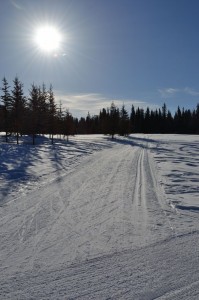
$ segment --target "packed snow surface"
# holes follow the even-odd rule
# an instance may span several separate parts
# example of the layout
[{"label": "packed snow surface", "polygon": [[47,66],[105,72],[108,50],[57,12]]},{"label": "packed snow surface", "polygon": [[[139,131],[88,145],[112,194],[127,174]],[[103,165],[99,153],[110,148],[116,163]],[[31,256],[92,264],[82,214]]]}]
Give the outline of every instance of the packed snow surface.
[{"label": "packed snow surface", "polygon": [[35,146],[31,145],[31,139],[23,138],[18,146],[12,141],[6,144],[2,135],[0,141],[0,299],[105,299],[157,300],[176,299],[199,299],[199,136],[173,135],[132,135],[126,138],[117,137],[113,140],[101,135],[71,137],[69,142],[57,138],[52,146],[48,139],[37,137]]}]

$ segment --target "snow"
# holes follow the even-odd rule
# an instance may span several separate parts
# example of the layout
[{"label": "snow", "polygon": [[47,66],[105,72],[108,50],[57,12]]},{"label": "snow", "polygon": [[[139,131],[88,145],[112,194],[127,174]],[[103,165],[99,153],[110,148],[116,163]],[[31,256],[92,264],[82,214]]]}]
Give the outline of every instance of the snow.
[{"label": "snow", "polygon": [[199,136],[173,135],[146,135],[136,134],[126,138],[118,137],[114,140],[101,135],[75,136],[68,143],[58,138],[52,146],[47,138],[37,138],[35,147],[31,145],[31,139],[23,138],[19,146],[11,142],[6,144],[1,136],[0,149],[0,267],[1,272],[0,287],[0,299],[173,299],[199,299],[199,224],[198,220],[199,206]]}]

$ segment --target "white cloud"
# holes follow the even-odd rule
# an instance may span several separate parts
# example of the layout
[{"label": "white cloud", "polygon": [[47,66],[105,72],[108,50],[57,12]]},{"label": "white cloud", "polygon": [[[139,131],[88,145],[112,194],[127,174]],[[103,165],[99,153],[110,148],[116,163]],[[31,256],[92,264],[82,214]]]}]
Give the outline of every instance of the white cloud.
[{"label": "white cloud", "polygon": [[158,91],[160,94],[162,98],[168,98],[172,97],[178,93],[191,95],[192,96],[199,96],[199,91],[197,91],[192,88],[187,87],[183,88],[173,88],[169,87],[171,88],[158,89]]},{"label": "white cloud", "polygon": [[195,96],[199,96],[199,91],[197,91],[191,88],[187,87],[184,89],[184,92],[190,95]]},{"label": "white cloud", "polygon": [[120,108],[121,107],[123,103],[128,111],[130,112],[132,106],[133,104],[136,109],[139,105],[140,108],[144,108],[144,109],[148,106],[151,108],[158,108],[159,106],[154,104],[150,104],[145,101],[140,100],[136,99],[117,99],[109,97],[105,97],[104,95],[96,93],[92,93],[70,94],[65,94],[59,91],[54,91],[56,101],[58,104],[61,100],[63,110],[68,108],[74,117],[86,117],[86,116],[88,112],[92,115],[99,114],[99,113],[102,108],[106,108],[110,107],[112,101],[114,102],[116,106]]},{"label": "white cloud", "polygon": [[173,88],[165,88],[163,89],[159,89],[158,91],[161,95],[162,98],[172,97],[173,95],[181,91],[179,90],[181,89]]}]

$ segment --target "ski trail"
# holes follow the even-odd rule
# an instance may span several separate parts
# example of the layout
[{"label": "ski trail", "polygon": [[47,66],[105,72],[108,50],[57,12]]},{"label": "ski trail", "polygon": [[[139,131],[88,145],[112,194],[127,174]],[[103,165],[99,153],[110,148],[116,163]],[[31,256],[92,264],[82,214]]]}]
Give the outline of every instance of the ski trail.
[{"label": "ski trail", "polygon": [[112,147],[93,154],[65,175],[61,174],[49,184],[2,207],[1,239],[0,248],[1,280],[0,299],[133,299],[137,300],[152,299],[197,299],[198,293],[198,231],[180,236],[177,232],[174,221],[176,214],[167,203],[165,194],[159,183],[157,168],[149,143],[143,139],[137,143],[120,141]]},{"label": "ski trail", "polygon": [[166,203],[164,196],[164,192],[157,187],[157,181],[155,177],[155,173],[151,166],[153,164],[153,160],[150,155],[150,151],[146,142],[142,147],[138,148],[139,155],[134,157],[137,159],[136,168],[136,176],[134,182],[134,186],[132,198],[133,208],[132,214],[133,214],[134,221],[137,227],[136,234],[141,237],[140,241],[141,243],[146,242],[155,241],[160,238],[164,238],[172,233],[173,235],[173,228],[170,221],[169,216],[173,213],[169,207]]},{"label": "ski trail", "polygon": [[152,184],[154,191],[156,191],[155,193],[155,197],[158,203],[158,205],[161,211],[161,216],[162,214],[168,226],[171,230],[172,235],[177,235],[177,231],[174,225],[173,220],[176,219],[176,210],[173,210],[172,207],[167,204],[165,192],[161,186],[160,185],[157,178],[157,172],[155,168],[155,164],[153,158],[150,153],[149,151],[148,151],[146,156],[148,168],[148,175]]},{"label": "ski trail", "polygon": [[137,161],[136,174],[134,190],[133,197],[133,203],[134,217],[138,226],[140,230],[146,230],[147,226],[147,217],[146,196],[146,192],[145,187],[146,181],[145,183],[144,164],[144,158],[145,150],[141,148],[140,150],[139,148],[139,155]]},{"label": "ski trail", "polygon": [[[147,147],[133,147],[129,145],[118,145],[111,149],[108,149],[96,154],[89,158],[73,172],[54,181],[48,188],[44,187],[33,193],[32,198],[26,200],[26,205],[18,208],[19,212],[16,217],[18,224],[16,233],[12,227],[13,236],[18,236],[18,240],[14,239],[14,247],[18,248],[19,254],[22,250],[26,259],[22,260],[24,266],[34,269],[44,265],[59,264],[63,262],[79,261],[119,251],[136,248],[152,243],[171,235],[169,226],[158,199],[157,190],[152,179]],[[4,257],[8,259],[12,254],[12,249]]]}]

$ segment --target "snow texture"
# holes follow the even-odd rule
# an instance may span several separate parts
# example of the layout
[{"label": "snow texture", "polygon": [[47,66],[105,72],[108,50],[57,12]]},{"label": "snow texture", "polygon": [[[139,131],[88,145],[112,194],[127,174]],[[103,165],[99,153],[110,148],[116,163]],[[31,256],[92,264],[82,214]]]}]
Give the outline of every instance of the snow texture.
[{"label": "snow texture", "polygon": [[82,136],[73,137],[69,142],[57,139],[53,145],[45,138],[37,138],[35,147],[27,137],[18,146],[11,142],[6,144],[1,136],[0,150],[0,299],[101,299],[165,300],[170,299],[199,299],[199,169],[199,137],[182,135],[146,135],[136,134],[127,138],[117,137],[113,140],[100,135]]}]

